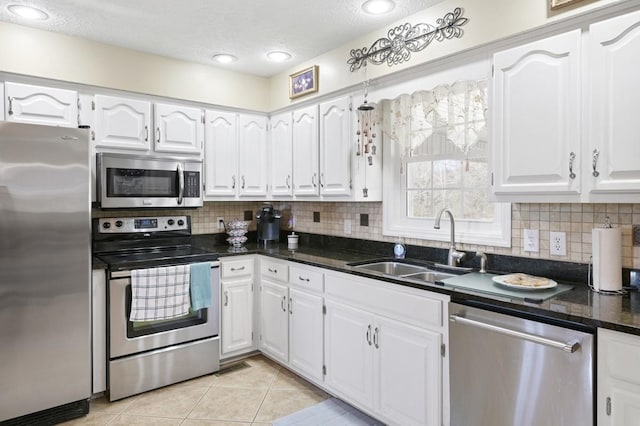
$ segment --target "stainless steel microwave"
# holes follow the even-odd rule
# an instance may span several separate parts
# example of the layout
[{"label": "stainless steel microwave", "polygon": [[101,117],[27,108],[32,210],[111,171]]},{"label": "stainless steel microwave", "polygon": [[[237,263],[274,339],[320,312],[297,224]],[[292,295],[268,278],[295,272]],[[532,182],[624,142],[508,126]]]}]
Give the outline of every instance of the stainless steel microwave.
[{"label": "stainless steel microwave", "polygon": [[102,208],[145,208],[149,207],[172,208],[183,208],[199,207],[203,206],[202,189],[202,160],[164,158],[122,154],[98,153],[96,172],[97,198]]}]

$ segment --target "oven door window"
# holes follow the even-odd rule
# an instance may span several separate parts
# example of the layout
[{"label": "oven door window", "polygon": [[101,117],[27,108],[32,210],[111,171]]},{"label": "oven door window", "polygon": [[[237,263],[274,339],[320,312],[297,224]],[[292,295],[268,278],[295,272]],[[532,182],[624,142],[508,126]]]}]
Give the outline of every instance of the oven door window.
[{"label": "oven door window", "polygon": [[126,304],[127,326],[127,337],[132,338],[155,334],[161,332],[191,327],[197,325],[207,323],[207,313],[208,309],[201,309],[197,311],[190,310],[188,314],[180,317],[165,320],[134,322],[128,320],[131,312],[131,302],[132,298],[131,285],[126,285]]},{"label": "oven door window", "polygon": [[178,187],[178,174],[177,170],[154,170],[119,168],[107,168],[106,191],[108,197],[177,197],[179,192]]}]

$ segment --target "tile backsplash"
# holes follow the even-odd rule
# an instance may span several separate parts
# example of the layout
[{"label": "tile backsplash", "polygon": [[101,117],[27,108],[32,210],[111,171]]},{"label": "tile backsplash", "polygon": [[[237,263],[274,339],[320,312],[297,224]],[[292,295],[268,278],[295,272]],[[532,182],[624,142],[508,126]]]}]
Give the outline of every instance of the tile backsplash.
[{"label": "tile backsplash", "polygon": [[[591,230],[595,227],[602,227],[608,215],[613,227],[620,227],[622,231],[622,266],[629,268],[640,268],[640,246],[634,246],[634,226],[640,226],[640,204],[536,204],[514,203],[512,207],[512,248],[460,244],[460,248],[469,251],[482,250],[489,253],[584,263],[588,263],[591,255]],[[390,242],[398,241],[397,237],[386,237],[382,235],[382,202],[272,202],[275,208],[282,210],[281,228],[287,231],[290,217],[295,219],[294,230],[302,232]],[[197,234],[218,233],[217,218],[223,216],[225,221],[244,218],[246,211],[258,211],[262,202],[206,202],[203,208],[182,210],[180,214],[192,215],[193,232]],[[566,232],[567,256],[550,255],[550,231]],[[522,248],[523,229],[538,229],[540,237],[538,253],[525,252]],[[403,238],[402,242],[406,244],[446,248],[449,242]],[[117,215],[143,216],[150,213],[146,211],[115,212],[94,210],[94,217],[107,217]],[[151,214],[176,214],[176,210],[156,211]],[[368,226],[363,226],[362,215],[367,215]],[[250,224],[249,230],[256,230],[255,218]],[[319,213],[320,221],[314,223],[314,212]],[[345,226],[345,221],[351,222]]]}]

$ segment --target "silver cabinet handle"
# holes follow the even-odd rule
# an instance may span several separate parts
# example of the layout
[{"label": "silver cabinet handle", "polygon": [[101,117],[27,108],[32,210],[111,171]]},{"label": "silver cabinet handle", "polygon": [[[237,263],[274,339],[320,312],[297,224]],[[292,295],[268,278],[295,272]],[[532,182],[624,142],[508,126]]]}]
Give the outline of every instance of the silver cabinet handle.
[{"label": "silver cabinet handle", "polygon": [[290,296],[289,301],[289,314],[293,315],[291,314],[293,314],[292,309],[292,299]]},{"label": "silver cabinet handle", "polygon": [[160,143],[161,139],[161,134],[160,129],[158,126],[156,129],[157,134],[156,135],[156,142],[159,143]]},{"label": "silver cabinet handle", "polygon": [[229,302],[229,298],[228,291],[226,291],[224,292],[225,298],[224,306],[228,306]]},{"label": "silver cabinet handle", "polygon": [[145,126],[145,141],[148,141],[149,139],[149,131],[148,126]]},{"label": "silver cabinet handle", "polygon": [[594,149],[592,153],[592,165],[593,171],[592,173],[593,177],[598,177],[600,173],[597,170],[597,164],[600,153],[597,149]]},{"label": "silver cabinet handle", "polygon": [[95,131],[93,130],[92,129],[90,133],[91,135],[91,140],[94,141],[95,141]]},{"label": "silver cabinet handle", "polygon": [[291,188],[290,183],[291,175],[287,175],[286,181],[286,185],[289,190]]},{"label": "silver cabinet handle", "polygon": [[241,185],[241,189],[245,189],[245,177],[244,174],[241,178],[242,183]]},{"label": "silver cabinet handle", "polygon": [[611,397],[607,397],[606,400],[606,413],[609,417],[611,414]]},{"label": "silver cabinet handle", "polygon": [[12,108],[13,104],[13,97],[9,96],[8,99],[9,108],[8,111],[8,115],[13,115],[13,113],[14,113]]},{"label": "silver cabinet handle", "polygon": [[315,172],[312,177],[312,184],[314,188],[317,187],[316,181],[316,177],[317,175]]},{"label": "silver cabinet handle", "polygon": [[322,172],[320,175],[320,182],[319,180],[321,188],[324,188],[324,184],[323,182],[324,178],[324,174]]},{"label": "silver cabinet handle", "polygon": [[310,279],[309,278],[305,278],[301,276],[299,276],[299,280],[302,281],[310,282]]},{"label": "silver cabinet handle", "polygon": [[232,175],[232,189],[235,189],[236,185],[236,179],[235,175]]},{"label": "silver cabinet handle", "polygon": [[373,345],[372,344],[371,339],[371,325],[368,325],[366,335],[366,340],[369,346]]},{"label": "silver cabinet handle", "polygon": [[177,165],[178,181],[179,190],[178,195],[178,205],[181,205],[183,201],[184,189],[184,172],[183,168],[182,163],[178,163]]},{"label": "silver cabinet handle", "polygon": [[268,268],[268,271],[272,273],[277,274],[277,269],[274,269]]},{"label": "silver cabinet handle", "polygon": [[505,328],[483,322],[473,320],[457,315],[450,315],[450,321],[456,323],[472,326],[488,330],[540,344],[557,349],[560,349],[568,353],[573,353],[579,350],[580,346],[579,342],[560,342],[543,337]]},{"label": "silver cabinet handle", "polygon": [[284,313],[285,311],[285,314],[287,310],[286,307],[286,296],[284,296],[282,297],[281,306]]},{"label": "silver cabinet handle", "polygon": [[373,338],[374,345],[376,349],[379,348],[379,329],[377,326],[374,331]]},{"label": "silver cabinet handle", "polygon": [[569,175],[570,179],[575,179],[576,177],[576,175],[573,170],[574,160],[575,162],[576,154],[573,152],[571,152],[569,158],[569,170],[570,174]]},{"label": "silver cabinet handle", "polygon": [[232,267],[231,266],[230,271],[241,271],[245,269],[245,266],[244,266],[237,268]]}]

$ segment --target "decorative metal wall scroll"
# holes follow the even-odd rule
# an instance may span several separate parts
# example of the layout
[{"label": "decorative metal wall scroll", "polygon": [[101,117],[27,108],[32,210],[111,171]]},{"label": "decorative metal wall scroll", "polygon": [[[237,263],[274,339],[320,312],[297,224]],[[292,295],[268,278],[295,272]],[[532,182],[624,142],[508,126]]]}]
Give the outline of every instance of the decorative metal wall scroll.
[{"label": "decorative metal wall scroll", "polygon": [[419,52],[428,46],[433,40],[442,41],[446,39],[459,38],[463,36],[463,31],[460,27],[467,23],[468,19],[461,16],[463,12],[461,8],[455,8],[453,12],[449,13],[436,21],[436,26],[420,23],[413,26],[408,23],[396,27],[389,30],[386,38],[377,39],[369,48],[355,49],[350,50],[350,58],[347,62],[350,66],[350,72],[357,70],[369,62],[379,65],[385,62],[390,66],[410,60],[411,52]]}]

